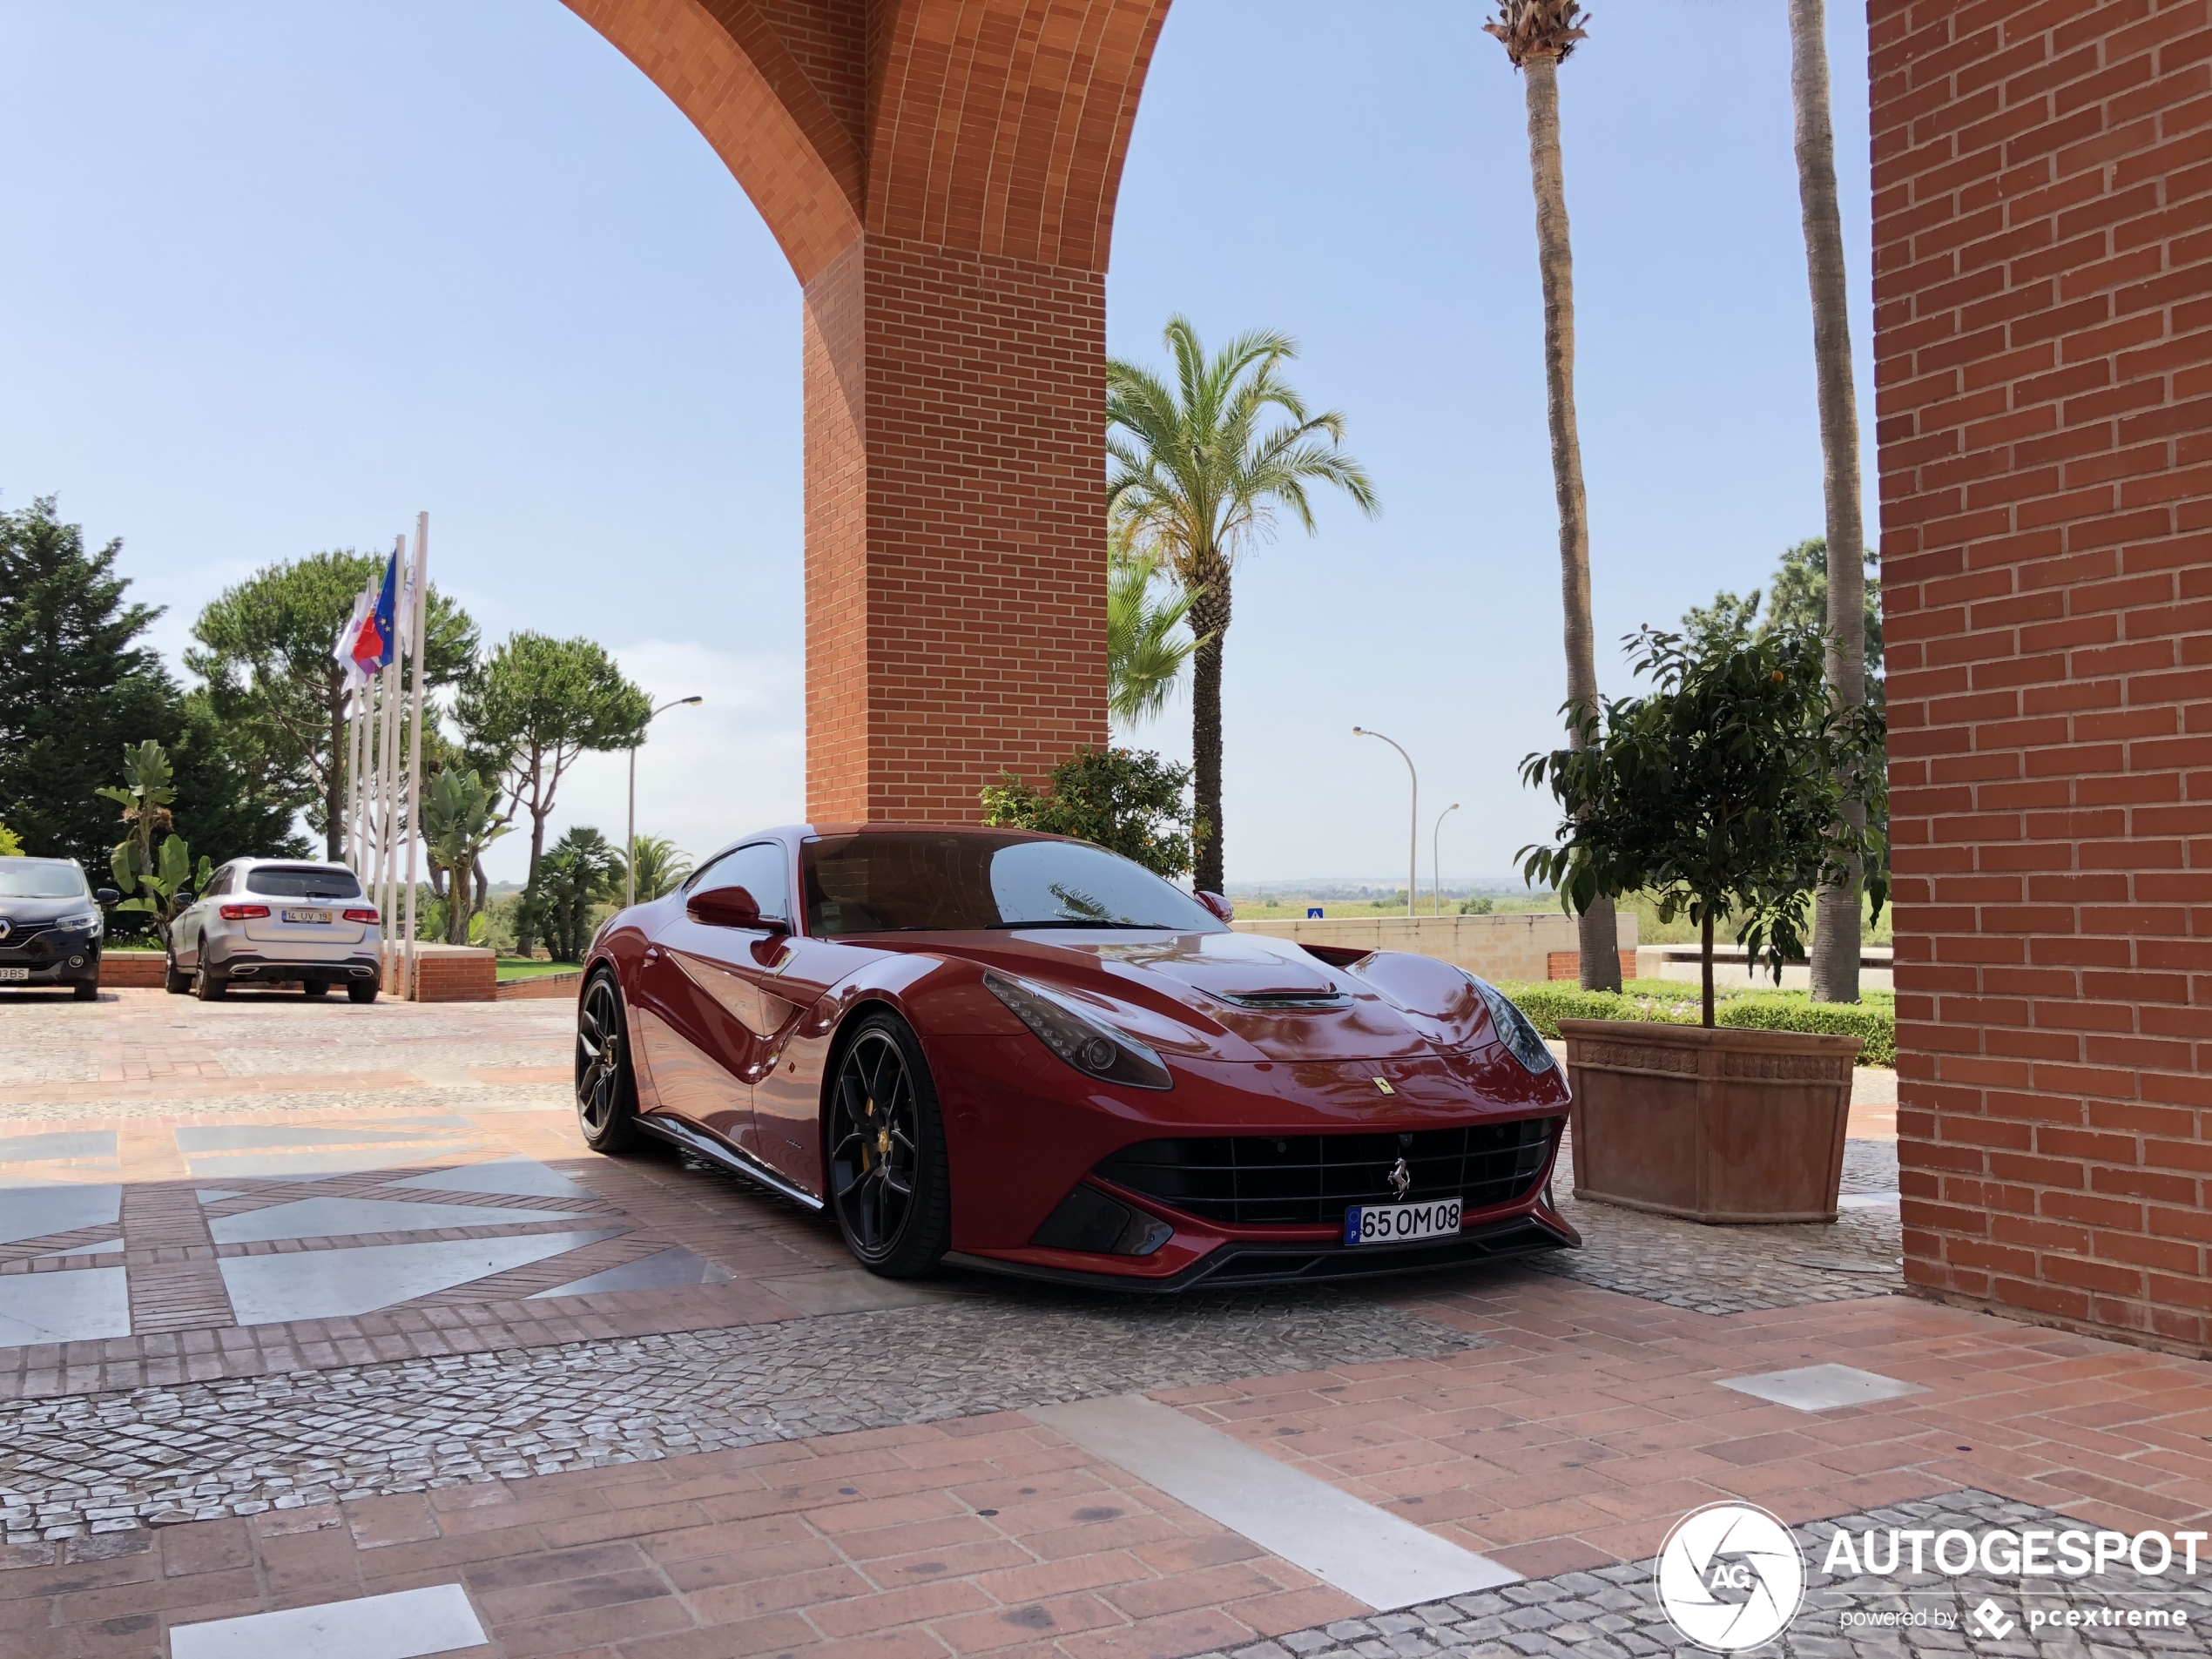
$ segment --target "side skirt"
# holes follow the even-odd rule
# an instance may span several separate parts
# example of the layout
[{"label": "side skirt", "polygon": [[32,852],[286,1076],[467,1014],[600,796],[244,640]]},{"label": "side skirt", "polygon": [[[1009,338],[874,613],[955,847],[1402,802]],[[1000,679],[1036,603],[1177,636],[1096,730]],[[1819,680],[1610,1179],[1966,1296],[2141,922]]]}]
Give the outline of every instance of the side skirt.
[{"label": "side skirt", "polygon": [[817,1213],[824,1209],[823,1199],[805,1190],[764,1163],[676,1119],[651,1115],[639,1115],[635,1120],[638,1128],[769,1189]]}]

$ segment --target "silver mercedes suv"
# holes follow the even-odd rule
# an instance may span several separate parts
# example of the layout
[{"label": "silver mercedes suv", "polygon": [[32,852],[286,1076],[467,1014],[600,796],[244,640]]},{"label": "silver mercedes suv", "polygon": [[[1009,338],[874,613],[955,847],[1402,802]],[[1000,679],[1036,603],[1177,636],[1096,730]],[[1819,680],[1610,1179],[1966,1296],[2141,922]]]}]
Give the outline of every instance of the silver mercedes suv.
[{"label": "silver mercedes suv", "polygon": [[341,864],[249,858],[232,860],[212,874],[206,888],[171,926],[165,985],[172,995],[190,991],[203,1001],[221,997],[230,984],[299,983],[308,997],[325,995],[332,985],[343,982],[353,1002],[374,1002],[378,993],[381,956],[381,917],[350,869]]}]

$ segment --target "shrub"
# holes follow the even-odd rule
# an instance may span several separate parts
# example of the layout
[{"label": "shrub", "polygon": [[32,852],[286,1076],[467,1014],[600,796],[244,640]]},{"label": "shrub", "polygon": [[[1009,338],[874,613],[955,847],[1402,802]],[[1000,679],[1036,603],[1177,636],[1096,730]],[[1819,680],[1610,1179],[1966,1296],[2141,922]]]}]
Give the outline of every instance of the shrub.
[{"label": "shrub", "polygon": [[1716,1011],[1716,1023],[1723,1027],[1858,1036],[1863,1040],[1858,1063],[1892,1069],[1896,1062],[1896,1028],[1894,1008],[1842,1003],[1816,1003],[1810,1001],[1767,995],[1730,999]]},{"label": "shrub", "polygon": [[[1813,1003],[1804,991],[1753,991],[1716,992],[1716,1024],[1733,1028],[1859,1036],[1862,1040],[1859,1064],[1893,1068],[1897,1057],[1894,997],[1877,991],[1858,1004]],[[1561,1019],[1605,1020],[1696,1025],[1701,1018],[1700,987],[1679,981],[1634,981],[1622,993],[1583,990],[1570,981],[1514,983],[1500,987],[1545,1037],[1557,1040]]]},{"label": "shrub", "polygon": [[985,786],[981,794],[986,826],[1021,828],[1079,838],[1129,858],[1170,880],[1188,875],[1192,867],[1195,846],[1205,838],[1206,826],[1195,821],[1186,792],[1191,772],[1149,752],[1084,749],[1053,769],[1044,792],[1034,791],[1012,772],[1003,772],[1001,785]]}]

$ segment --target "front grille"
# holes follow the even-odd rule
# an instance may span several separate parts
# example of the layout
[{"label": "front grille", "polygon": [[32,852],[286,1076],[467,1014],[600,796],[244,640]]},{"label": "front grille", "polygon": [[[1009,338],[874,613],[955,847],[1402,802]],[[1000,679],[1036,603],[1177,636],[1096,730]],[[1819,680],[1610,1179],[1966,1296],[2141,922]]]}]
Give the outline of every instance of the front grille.
[{"label": "front grille", "polygon": [[[1543,1170],[1559,1119],[1539,1119],[1398,1133],[1289,1136],[1251,1136],[1152,1140],[1125,1148],[1096,1166],[1098,1177],[1196,1216],[1233,1224],[1341,1224],[1347,1206],[1461,1197],[1471,1211],[1526,1196]],[[1387,1178],[1401,1157],[1413,1179],[1401,1200]]]}]

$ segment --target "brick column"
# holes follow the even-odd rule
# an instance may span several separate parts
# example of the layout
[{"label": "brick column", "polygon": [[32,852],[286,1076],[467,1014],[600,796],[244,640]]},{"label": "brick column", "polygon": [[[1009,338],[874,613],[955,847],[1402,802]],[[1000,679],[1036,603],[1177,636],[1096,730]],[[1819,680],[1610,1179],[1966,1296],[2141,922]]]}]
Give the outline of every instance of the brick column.
[{"label": "brick column", "polygon": [[2212,1343],[2209,1039],[2212,1039],[2212,20],[2205,0],[1873,0],[1872,32],[1877,367],[1898,912],[1899,1137],[1909,1281],[1930,1293],[2188,1350]]},{"label": "brick column", "polygon": [[859,239],[805,287],[808,810],[813,820],[977,820],[979,789],[1009,767],[1033,780],[1082,745],[1104,743],[1103,280],[1101,274],[870,234]]}]

